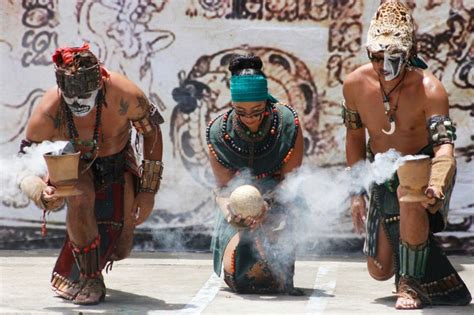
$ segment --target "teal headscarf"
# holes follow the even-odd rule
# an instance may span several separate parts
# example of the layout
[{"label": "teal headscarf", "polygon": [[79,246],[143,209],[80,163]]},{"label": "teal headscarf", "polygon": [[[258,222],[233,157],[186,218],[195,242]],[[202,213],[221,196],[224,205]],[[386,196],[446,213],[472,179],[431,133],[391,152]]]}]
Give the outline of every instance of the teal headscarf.
[{"label": "teal headscarf", "polygon": [[269,100],[273,102],[278,101],[268,93],[268,83],[266,78],[262,75],[242,75],[240,76],[232,76],[230,82],[231,97],[233,102],[253,102]]}]

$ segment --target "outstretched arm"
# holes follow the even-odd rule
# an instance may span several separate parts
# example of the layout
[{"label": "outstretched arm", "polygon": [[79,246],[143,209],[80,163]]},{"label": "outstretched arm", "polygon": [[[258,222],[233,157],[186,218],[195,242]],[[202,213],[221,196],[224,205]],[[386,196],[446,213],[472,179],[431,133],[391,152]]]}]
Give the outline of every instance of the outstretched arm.
[{"label": "outstretched arm", "polygon": [[135,128],[137,132],[143,136],[144,142],[143,155],[144,159],[141,165],[142,172],[140,182],[139,192],[135,199],[132,210],[135,214],[136,221],[136,225],[143,223],[149,216],[153,209],[156,194],[160,186],[163,168],[162,158],[163,150],[162,136],[159,124],[163,123],[163,119],[157,109],[150,103],[145,95],[140,89],[130,82],[129,95],[128,100],[122,100],[130,103],[130,109],[128,112],[128,118]]},{"label": "outstretched arm", "polygon": [[[357,85],[358,85],[354,74],[348,76],[343,86],[344,103],[343,104],[343,118],[346,128],[346,159],[349,169],[358,162],[366,159],[366,141],[365,128],[364,128],[359,114],[357,108],[357,101],[356,97]],[[350,205],[353,224],[354,228],[357,233],[363,233],[365,229],[366,209],[366,204],[364,195],[360,194],[353,194],[351,197]]]}]

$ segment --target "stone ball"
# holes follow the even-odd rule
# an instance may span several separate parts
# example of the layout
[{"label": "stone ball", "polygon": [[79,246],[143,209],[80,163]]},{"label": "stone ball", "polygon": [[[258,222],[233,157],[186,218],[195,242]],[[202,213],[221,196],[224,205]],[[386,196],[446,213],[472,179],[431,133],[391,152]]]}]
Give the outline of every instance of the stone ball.
[{"label": "stone ball", "polygon": [[255,187],[251,185],[243,185],[238,187],[231,193],[229,201],[229,205],[231,209],[236,215],[241,215],[243,219],[249,216],[255,217],[259,215],[264,205],[264,200],[259,190]]}]

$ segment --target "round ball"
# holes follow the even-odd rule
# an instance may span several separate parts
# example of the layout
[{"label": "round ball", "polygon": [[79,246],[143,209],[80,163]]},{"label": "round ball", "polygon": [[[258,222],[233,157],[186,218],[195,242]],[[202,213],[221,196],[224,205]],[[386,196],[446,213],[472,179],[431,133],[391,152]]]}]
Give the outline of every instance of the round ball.
[{"label": "round ball", "polygon": [[244,218],[250,216],[254,217],[259,215],[264,205],[264,200],[262,196],[257,188],[251,185],[244,185],[238,187],[231,193],[229,203],[231,209],[236,215],[240,215]]}]

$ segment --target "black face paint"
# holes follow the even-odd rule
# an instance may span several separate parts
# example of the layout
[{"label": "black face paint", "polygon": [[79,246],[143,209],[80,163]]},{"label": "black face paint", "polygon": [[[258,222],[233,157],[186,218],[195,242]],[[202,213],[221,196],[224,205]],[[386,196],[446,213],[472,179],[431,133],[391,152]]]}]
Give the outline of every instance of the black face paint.
[{"label": "black face paint", "polygon": [[63,95],[63,98],[66,104],[69,108],[74,116],[81,117],[86,116],[94,108],[96,104],[96,100],[99,90],[95,90],[86,98],[78,97],[74,97],[70,98]]},{"label": "black face paint", "polygon": [[397,53],[391,54],[385,53],[384,56],[384,63],[383,67],[384,71],[385,72],[389,74],[385,75],[385,80],[388,81],[395,79],[400,73],[403,65],[405,61],[405,58],[403,53]]},{"label": "black face paint", "polygon": [[82,116],[87,115],[91,110],[91,106],[86,105],[82,105],[77,102],[72,103],[74,104],[67,104],[73,114],[73,115],[81,117]]}]

